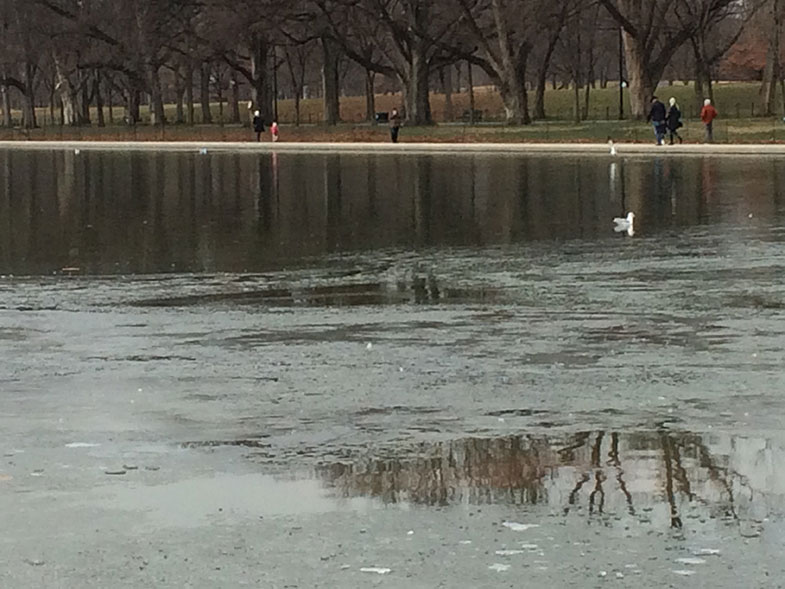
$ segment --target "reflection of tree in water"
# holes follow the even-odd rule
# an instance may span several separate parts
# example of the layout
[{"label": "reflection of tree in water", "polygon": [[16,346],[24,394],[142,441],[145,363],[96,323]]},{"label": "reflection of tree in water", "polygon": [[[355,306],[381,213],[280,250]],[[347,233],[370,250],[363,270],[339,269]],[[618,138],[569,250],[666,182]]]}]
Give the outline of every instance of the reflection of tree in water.
[{"label": "reflection of tree in water", "polygon": [[566,438],[520,436],[491,439],[472,438],[412,447],[401,457],[359,459],[351,463],[334,464],[322,468],[319,475],[342,496],[372,496],[394,504],[401,501],[429,505],[456,503],[487,504],[494,503],[527,504],[544,503],[562,509],[564,514],[585,508],[590,516],[624,512],[634,517],[661,505],[673,528],[683,527],[682,512],[686,507],[702,509],[712,517],[739,520],[737,497],[741,489],[751,503],[759,499],[752,491],[745,477],[729,466],[729,456],[713,455],[701,435],[663,430],[626,434],[611,432],[581,432]]},{"label": "reflection of tree in water", "polygon": [[545,440],[522,437],[491,439],[472,438],[429,445],[424,444],[414,448],[410,458],[376,458],[358,461],[351,464],[334,464],[326,467],[320,473],[325,480],[345,496],[363,495],[378,497],[389,503],[406,501],[419,504],[440,505],[456,502],[483,503],[538,503],[543,492],[542,480],[548,472],[552,450]]}]

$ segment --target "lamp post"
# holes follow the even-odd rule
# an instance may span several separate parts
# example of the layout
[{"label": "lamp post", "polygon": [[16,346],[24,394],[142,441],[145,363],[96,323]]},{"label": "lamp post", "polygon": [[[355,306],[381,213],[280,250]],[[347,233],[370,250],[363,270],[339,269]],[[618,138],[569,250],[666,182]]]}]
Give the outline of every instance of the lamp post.
[{"label": "lamp post", "polygon": [[619,84],[619,97],[618,116],[619,120],[625,119],[624,98],[624,89],[625,85],[624,76],[624,50],[623,27],[614,27],[609,26],[605,27],[601,27],[595,30],[606,32],[613,32],[617,33],[618,45],[618,62]]},{"label": "lamp post", "polygon": [[278,68],[277,51],[277,45],[273,45],[273,57],[274,61],[273,66],[273,90],[274,94],[273,113],[274,121],[278,122],[278,81],[277,72]]},{"label": "lamp post", "polygon": [[622,120],[625,118],[624,113],[624,87],[623,78],[624,58],[623,35],[623,29],[620,25],[618,31],[618,59],[619,81],[619,119]]}]

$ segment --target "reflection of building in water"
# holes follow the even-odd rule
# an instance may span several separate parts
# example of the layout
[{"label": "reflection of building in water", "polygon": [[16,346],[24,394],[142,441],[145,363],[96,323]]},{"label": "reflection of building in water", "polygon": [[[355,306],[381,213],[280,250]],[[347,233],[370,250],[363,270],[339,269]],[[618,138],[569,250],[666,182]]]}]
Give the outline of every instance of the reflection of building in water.
[{"label": "reflection of building in water", "polygon": [[493,503],[542,504],[568,513],[577,510],[591,514],[623,514],[651,518],[661,524],[682,527],[685,515],[696,514],[730,520],[756,520],[772,513],[785,513],[785,474],[775,467],[785,458],[785,442],[726,436],[704,436],[663,430],[624,434],[605,432],[585,432],[562,438],[523,436],[489,439],[468,439],[410,447],[403,457],[377,457],[323,467],[319,476],[342,496],[374,496],[391,503],[402,502],[432,505],[456,503],[485,504]]}]

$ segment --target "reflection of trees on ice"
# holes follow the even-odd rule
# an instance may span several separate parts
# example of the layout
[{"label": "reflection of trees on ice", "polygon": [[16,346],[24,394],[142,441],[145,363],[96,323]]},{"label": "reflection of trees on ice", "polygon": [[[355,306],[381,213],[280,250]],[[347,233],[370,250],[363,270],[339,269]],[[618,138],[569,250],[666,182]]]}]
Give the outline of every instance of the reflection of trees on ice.
[{"label": "reflection of trees on ice", "polygon": [[565,438],[525,436],[485,439],[474,438],[410,447],[402,457],[376,457],[327,466],[321,470],[322,479],[344,496],[374,496],[391,503],[404,502],[432,505],[456,503],[481,504],[499,503],[548,505],[565,513],[578,512],[594,517],[623,514],[681,528],[684,517],[723,519],[729,521],[760,519],[773,512],[785,512],[785,476],[774,467],[785,455],[784,442],[717,435],[707,436],[662,430],[632,433],[604,432],[581,432]]}]

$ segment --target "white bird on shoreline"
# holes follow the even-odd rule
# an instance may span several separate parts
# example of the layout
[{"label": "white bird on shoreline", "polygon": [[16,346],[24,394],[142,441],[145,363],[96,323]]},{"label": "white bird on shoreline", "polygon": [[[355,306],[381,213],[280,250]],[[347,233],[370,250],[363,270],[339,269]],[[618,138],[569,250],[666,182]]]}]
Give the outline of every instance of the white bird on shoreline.
[{"label": "white bird on shoreline", "polygon": [[616,232],[625,232],[631,237],[635,235],[634,226],[634,220],[635,216],[633,212],[628,212],[627,217],[618,217],[613,219],[614,225],[615,223],[614,230]]}]

